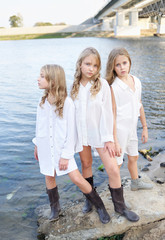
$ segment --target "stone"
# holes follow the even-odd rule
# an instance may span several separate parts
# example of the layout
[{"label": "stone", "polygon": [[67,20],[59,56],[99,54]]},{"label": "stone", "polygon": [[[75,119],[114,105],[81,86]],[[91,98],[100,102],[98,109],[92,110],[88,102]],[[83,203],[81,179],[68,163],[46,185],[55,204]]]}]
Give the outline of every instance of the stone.
[{"label": "stone", "polygon": [[148,167],[144,167],[144,169],[143,167],[141,171],[144,172],[149,171],[149,168]]},{"label": "stone", "polygon": [[[50,211],[48,206],[41,207],[39,212],[39,217],[38,221],[39,225],[38,232],[41,234],[45,234],[47,240],[59,240],[64,239],[71,240],[84,239],[82,240],[95,239],[107,236],[111,236],[119,234],[125,233],[125,240],[136,240],[157,239],[155,238],[151,238],[152,231],[154,235],[154,228],[157,229],[156,225],[154,225],[149,228],[149,224],[159,224],[161,220],[165,219],[165,202],[164,198],[165,194],[165,189],[163,184],[159,184],[152,182],[148,176],[141,174],[141,177],[147,182],[151,182],[153,185],[153,189],[147,191],[143,190],[134,192],[130,190],[130,179],[127,180],[127,184],[124,186],[124,192],[125,200],[131,204],[132,211],[134,211],[140,216],[140,220],[134,223],[130,222],[125,218],[116,213],[115,213],[112,201],[109,198],[110,194],[107,188],[100,193],[99,193],[104,203],[109,214],[110,214],[111,220],[108,224],[102,224],[99,220],[98,214],[95,209],[90,213],[84,215],[81,211],[84,202],[80,202],[70,206],[66,206],[63,210],[63,214],[58,221],[54,222],[50,222],[46,219]],[[145,226],[148,230],[148,232],[144,230],[143,238],[140,237],[136,238]],[[126,238],[130,231],[133,231],[134,235],[132,238]],[[161,225],[164,226],[164,221]],[[147,238],[148,235],[150,238]]]},{"label": "stone", "polygon": [[163,163],[160,163],[160,167],[165,167],[165,162],[161,162]]}]

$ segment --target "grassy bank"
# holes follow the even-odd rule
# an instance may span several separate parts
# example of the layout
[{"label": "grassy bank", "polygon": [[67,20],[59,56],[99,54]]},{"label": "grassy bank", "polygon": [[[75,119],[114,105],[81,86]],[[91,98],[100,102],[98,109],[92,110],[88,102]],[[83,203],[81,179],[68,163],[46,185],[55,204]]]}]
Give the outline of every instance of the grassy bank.
[{"label": "grassy bank", "polygon": [[41,34],[30,34],[20,35],[16,35],[0,36],[0,40],[18,40],[35,39],[44,39],[57,38],[61,38],[78,37],[109,37],[113,35],[111,32],[73,32],[68,33],[60,32],[56,32],[58,33]]},{"label": "grassy bank", "polygon": [[[78,37],[114,37],[114,33],[112,32],[101,31],[97,32],[91,31],[87,32],[83,31],[84,32],[70,32],[64,33],[66,32],[60,32],[45,34],[30,34],[20,35],[16,35],[0,36],[0,40],[18,40],[35,39],[44,39],[57,38],[61,38]],[[156,30],[141,30],[141,37],[153,36],[156,32]]]},{"label": "grassy bank", "polygon": [[0,36],[0,40],[19,40],[34,39],[42,39],[57,38],[64,38],[68,37],[73,33],[51,33],[49,34],[33,34],[17,35],[12,35]]}]

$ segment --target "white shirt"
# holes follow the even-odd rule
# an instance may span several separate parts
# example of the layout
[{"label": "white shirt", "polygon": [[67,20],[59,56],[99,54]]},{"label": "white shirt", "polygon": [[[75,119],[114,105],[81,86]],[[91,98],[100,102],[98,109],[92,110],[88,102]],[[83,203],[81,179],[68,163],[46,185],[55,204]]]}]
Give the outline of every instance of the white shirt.
[{"label": "white shirt", "polygon": [[[46,99],[45,103],[40,107],[39,104],[37,110],[36,133],[36,138],[32,140],[37,147],[40,168],[40,172],[45,175],[54,176],[54,169],[58,175],[62,175],[77,169],[77,166],[74,158],[75,148],[76,135],[75,120],[75,108],[73,102],[71,98],[67,97],[64,104],[63,113],[63,118],[60,118],[55,112],[55,106],[51,105]],[[64,171],[59,170],[59,162],[60,158],[69,159],[69,164],[68,169]]]},{"label": "white shirt", "polygon": [[135,87],[135,91],[134,91],[125,83],[117,77],[115,79],[112,85],[112,87],[114,94],[116,103],[117,119],[116,117],[117,132],[122,132],[130,135],[131,139],[137,139],[137,128],[138,116],[140,115],[141,101],[141,83],[140,81],[137,77],[133,76]]},{"label": "white shirt", "polygon": [[90,146],[96,148],[104,147],[104,143],[109,141],[113,141],[113,115],[112,110],[111,93],[109,85],[105,79],[101,79],[101,88],[97,95],[91,96],[90,89],[93,83],[89,82],[84,86],[80,84],[79,92],[77,97],[74,102],[76,109],[76,123],[78,135],[78,139],[76,147],[76,152],[81,152],[84,146]]}]

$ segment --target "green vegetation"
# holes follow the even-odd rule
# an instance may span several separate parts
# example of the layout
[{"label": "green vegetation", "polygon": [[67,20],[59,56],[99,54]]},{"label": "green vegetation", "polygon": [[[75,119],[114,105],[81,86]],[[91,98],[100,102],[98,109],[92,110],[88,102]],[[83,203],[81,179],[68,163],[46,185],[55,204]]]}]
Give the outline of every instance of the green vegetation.
[{"label": "green vegetation", "polygon": [[36,23],[35,23],[34,27],[39,26],[53,26],[53,24],[48,22],[38,22]]},{"label": "green vegetation", "polygon": [[19,14],[15,15],[14,15],[9,18],[10,26],[13,27],[22,27],[23,25],[23,19],[21,15]]},{"label": "green vegetation", "polygon": [[0,40],[18,40],[35,39],[45,39],[54,38],[58,38],[81,37],[110,37],[110,33],[106,32],[80,32],[82,33],[76,32],[55,32],[57,33],[40,34],[34,34],[16,35],[0,36]]},{"label": "green vegetation", "polygon": [[99,171],[104,171],[104,165],[102,163],[98,168]]},{"label": "green vegetation", "polygon": [[102,237],[96,240],[122,240],[124,236],[124,233],[120,235],[114,235],[110,237]]},{"label": "green vegetation", "polygon": [[34,34],[16,35],[0,36],[0,40],[19,40],[34,39],[42,39],[57,38],[64,38],[68,37],[72,35],[72,33],[51,33],[49,34]]}]

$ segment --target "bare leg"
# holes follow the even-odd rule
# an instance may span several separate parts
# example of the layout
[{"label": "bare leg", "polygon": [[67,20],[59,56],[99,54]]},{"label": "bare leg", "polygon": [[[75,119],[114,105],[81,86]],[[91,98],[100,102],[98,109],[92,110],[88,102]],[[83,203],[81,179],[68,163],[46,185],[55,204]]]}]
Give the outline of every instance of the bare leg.
[{"label": "bare leg", "polygon": [[90,193],[92,191],[92,187],[91,186],[88,182],[88,181],[85,180],[81,174],[78,169],[77,169],[73,171],[68,174],[73,183],[77,185],[83,193]]},{"label": "bare leg", "polygon": [[115,158],[111,158],[108,152],[109,151],[104,151],[104,149],[102,148],[97,148],[97,150],[101,159],[103,163],[109,178],[109,184],[111,188],[119,188],[121,187],[121,183],[120,172],[118,167],[117,162]]},{"label": "bare leg", "polygon": [[45,176],[45,180],[47,189],[52,189],[56,187],[57,186],[56,183],[55,178],[55,174],[54,177],[50,176]]},{"label": "bare leg", "polygon": [[130,173],[132,179],[137,179],[138,177],[138,169],[137,164],[138,156],[129,156],[128,154],[128,169]]},{"label": "bare leg", "polygon": [[95,206],[101,222],[105,224],[109,222],[110,221],[110,217],[105,208],[104,204],[101,199],[94,188],[93,190],[92,188],[88,181],[85,180],[82,176],[78,170],[75,170],[70,173],[69,174],[70,179],[71,177],[72,182],[76,184],[80,189],[89,201]]},{"label": "bare leg", "polygon": [[93,175],[92,172],[92,160],[91,147],[89,146],[83,146],[83,151],[79,153],[81,161],[82,170],[82,174],[84,178],[88,178],[92,176]]}]

